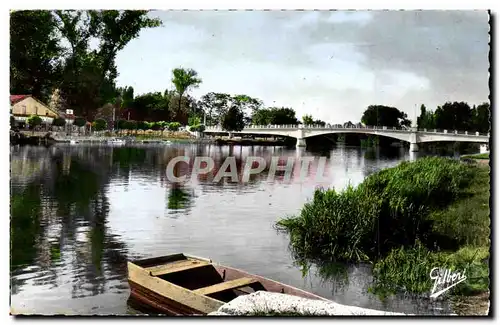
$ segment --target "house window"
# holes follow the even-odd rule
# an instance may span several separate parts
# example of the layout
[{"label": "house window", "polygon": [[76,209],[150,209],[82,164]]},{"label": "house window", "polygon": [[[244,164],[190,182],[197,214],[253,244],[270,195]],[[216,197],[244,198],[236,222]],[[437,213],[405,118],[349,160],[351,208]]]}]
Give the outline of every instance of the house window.
[{"label": "house window", "polygon": [[20,106],[22,107],[22,114],[24,115],[28,114],[26,112],[26,106],[24,105]]}]

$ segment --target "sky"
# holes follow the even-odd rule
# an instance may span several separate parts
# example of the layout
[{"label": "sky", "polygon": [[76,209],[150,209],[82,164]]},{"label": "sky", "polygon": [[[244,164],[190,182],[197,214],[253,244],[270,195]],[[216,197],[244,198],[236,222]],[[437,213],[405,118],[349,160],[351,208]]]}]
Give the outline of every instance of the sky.
[{"label": "sky", "polygon": [[290,107],[296,110],[299,120],[305,113],[330,123],[358,122],[367,106],[375,104],[393,106],[407,113],[412,120],[422,103],[432,110],[448,101],[466,101],[472,105],[489,101],[489,17],[487,11],[153,11],[148,15],[162,19],[162,27],[144,30],[117,55],[116,62],[119,74],[117,81],[118,86],[132,86],[136,94],[173,89],[171,70],[177,67],[191,68],[197,71],[202,80],[200,87],[189,93],[197,99],[209,92],[219,92],[231,94],[245,94],[262,100],[266,106]]}]

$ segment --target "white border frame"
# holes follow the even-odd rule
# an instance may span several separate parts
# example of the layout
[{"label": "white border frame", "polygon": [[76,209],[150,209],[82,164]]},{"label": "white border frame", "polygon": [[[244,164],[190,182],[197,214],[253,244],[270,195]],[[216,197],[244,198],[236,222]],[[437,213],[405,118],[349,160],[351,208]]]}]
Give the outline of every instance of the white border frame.
[{"label": "white border frame", "polygon": [[[331,5],[338,9],[437,9],[491,9],[495,14],[498,4],[497,0],[454,1],[414,0],[387,2],[374,2],[354,0],[339,2],[312,0],[305,2],[283,0],[279,1],[245,0],[234,1],[228,0],[196,1],[192,0],[172,1],[153,0],[145,1],[107,1],[88,0],[80,2],[63,0],[38,1],[19,0],[8,2],[2,2],[1,16],[3,59],[1,78],[2,82],[2,97],[6,105],[9,92],[9,59],[8,55],[9,23],[9,9],[88,9],[92,8],[109,9],[143,9],[147,8],[162,9],[189,9],[193,10],[204,9],[307,9],[329,10]],[[10,262],[10,244],[9,240],[10,230],[10,216],[9,201],[10,189],[6,180],[9,178],[9,155],[5,154],[1,156],[0,179],[5,180],[2,187],[1,206],[4,211],[2,215],[5,225],[2,229],[4,241],[2,248],[2,259]],[[2,271],[6,273],[2,277],[2,300],[6,300],[1,305],[4,311],[1,315],[5,318],[10,312],[9,296],[10,297],[8,266],[4,264]],[[105,322],[120,321],[120,319],[70,319],[65,321]],[[4,126],[2,130],[9,130],[8,108],[4,107],[3,113],[5,118],[0,119]],[[0,143],[4,153],[8,152],[9,143],[8,132],[4,131],[5,136]],[[495,294],[496,305],[489,308],[496,308],[498,314],[498,303],[499,299],[496,287],[491,289]],[[495,131],[495,152],[500,144],[497,133]],[[500,113],[496,113],[493,125],[498,125],[498,117]],[[494,240],[495,246],[494,253],[498,252],[498,241]],[[497,196],[491,201],[500,202],[496,190]],[[428,322],[433,320],[423,318],[420,322]],[[14,320],[8,315],[6,321],[10,322]],[[495,223],[495,229],[500,223],[498,219]],[[54,318],[48,318],[44,320],[52,322]],[[372,321],[386,321],[379,318]],[[338,319],[332,320],[324,319],[328,321],[342,321]],[[497,176],[492,183],[496,185]],[[304,318],[303,323],[311,321]],[[495,44],[498,38],[495,32]],[[177,321],[169,318],[168,322]],[[141,323],[147,319],[139,319]],[[265,322],[269,321],[260,319],[259,321]],[[359,323],[364,320],[355,320]],[[496,87],[490,91],[496,91]],[[494,283],[498,284],[498,278]],[[395,319],[396,322],[403,319]],[[493,230],[496,235],[497,229]],[[164,319],[159,321],[168,321]]]}]

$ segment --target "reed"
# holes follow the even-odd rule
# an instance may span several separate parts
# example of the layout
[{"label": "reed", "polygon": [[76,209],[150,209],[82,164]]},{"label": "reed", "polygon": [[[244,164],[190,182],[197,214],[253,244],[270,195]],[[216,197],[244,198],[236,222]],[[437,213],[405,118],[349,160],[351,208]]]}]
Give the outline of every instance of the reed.
[{"label": "reed", "polygon": [[453,159],[437,157],[426,157],[413,162],[404,162],[393,168],[386,169],[371,175],[357,187],[348,186],[344,191],[318,189],[310,202],[306,203],[298,215],[281,219],[275,224],[278,230],[289,235],[292,254],[296,260],[355,263],[364,262],[375,263],[374,269],[379,289],[401,290],[419,293],[430,288],[429,273],[435,263],[448,261],[451,268],[463,266],[467,250],[479,249],[481,253],[471,260],[471,272],[478,276],[477,284],[470,282],[465,291],[472,292],[485,289],[485,262],[479,262],[484,256],[484,250],[489,244],[489,168],[469,165]]}]

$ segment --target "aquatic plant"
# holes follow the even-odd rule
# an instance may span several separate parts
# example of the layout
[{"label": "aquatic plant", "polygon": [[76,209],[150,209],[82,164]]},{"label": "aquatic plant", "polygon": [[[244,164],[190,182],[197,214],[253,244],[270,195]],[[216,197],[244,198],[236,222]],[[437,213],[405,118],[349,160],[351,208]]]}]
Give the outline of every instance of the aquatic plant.
[{"label": "aquatic plant", "polygon": [[328,262],[345,262],[354,263],[366,261],[374,264],[375,285],[373,289],[378,293],[387,294],[400,290],[415,293],[428,292],[430,287],[429,271],[436,266],[457,269],[467,269],[472,279],[455,291],[469,294],[486,290],[488,286],[488,266],[484,259],[488,256],[489,234],[489,169],[467,164],[448,158],[428,157],[412,162],[404,162],[393,168],[383,170],[369,176],[356,188],[349,186],[343,191],[317,189],[311,202],[306,203],[299,215],[281,219],[276,224],[277,229],[288,234],[290,238],[290,248],[295,259]]},{"label": "aquatic plant", "polygon": [[323,260],[354,262],[366,261],[389,252],[392,248],[401,246],[412,247],[418,239],[428,245],[433,245],[449,241],[454,235],[441,232],[437,235],[432,234],[432,220],[426,218],[430,212],[445,206],[458,197],[459,191],[469,183],[472,176],[472,168],[452,159],[433,157],[429,157],[413,162],[404,162],[396,167],[384,170],[369,176],[356,188],[349,186],[343,191],[317,189],[312,201],[305,204],[299,215],[279,220],[276,225],[278,230],[289,233],[293,253],[303,258],[319,258]]}]

